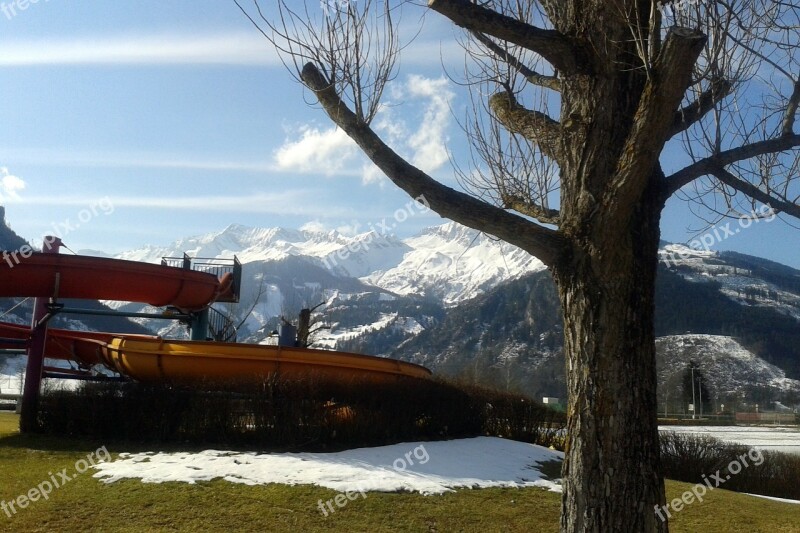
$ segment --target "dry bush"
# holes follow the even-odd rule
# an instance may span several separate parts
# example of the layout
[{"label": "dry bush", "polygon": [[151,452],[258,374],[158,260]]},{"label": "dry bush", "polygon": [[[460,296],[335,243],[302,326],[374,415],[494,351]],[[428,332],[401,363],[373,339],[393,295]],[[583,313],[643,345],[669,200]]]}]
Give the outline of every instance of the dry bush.
[{"label": "dry bush", "polygon": [[523,396],[474,387],[465,387],[441,380],[400,379],[391,383],[376,383],[364,380],[330,381],[311,374],[301,379],[288,379],[275,374],[245,383],[208,382],[203,384],[85,383],[76,391],[45,391],[40,402],[39,420],[42,431],[52,434],[142,443],[173,443],[267,449],[294,449],[317,450],[379,445],[411,440],[430,440],[489,435],[558,447],[563,435],[563,415]]}]

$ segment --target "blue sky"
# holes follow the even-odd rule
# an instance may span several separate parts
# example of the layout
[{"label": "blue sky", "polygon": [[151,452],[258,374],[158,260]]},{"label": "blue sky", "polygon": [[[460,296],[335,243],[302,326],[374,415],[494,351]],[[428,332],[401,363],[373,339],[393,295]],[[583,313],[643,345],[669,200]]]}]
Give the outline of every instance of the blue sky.
[{"label": "blue sky", "polygon": [[[0,191],[10,225],[25,238],[36,241],[53,228],[71,227],[63,239],[72,250],[88,248],[116,252],[149,244],[165,244],[181,237],[220,230],[230,224],[299,227],[305,224],[362,232],[407,205],[409,199],[370,167],[343,134],[334,130],[321,109],[308,105],[309,96],[285,70],[267,41],[257,33],[231,0],[202,0],[189,2],[40,0],[21,10],[8,0],[0,0],[0,183],[5,185]],[[443,74],[442,63],[457,64],[460,55],[452,37],[458,32],[439,16],[418,8],[406,11],[405,26],[423,26],[423,31],[401,58],[400,73],[386,97],[394,105],[383,120],[389,141],[403,154],[444,182],[454,184],[448,151],[458,160],[464,157],[464,140],[453,115],[461,118],[468,100]],[[782,222],[757,223],[714,245],[714,249],[732,249],[800,267],[800,233]],[[672,200],[664,216],[663,238],[684,243],[694,236],[686,227],[701,227],[681,201]],[[443,221],[433,213],[419,213],[397,226],[397,233],[404,236]]]}]

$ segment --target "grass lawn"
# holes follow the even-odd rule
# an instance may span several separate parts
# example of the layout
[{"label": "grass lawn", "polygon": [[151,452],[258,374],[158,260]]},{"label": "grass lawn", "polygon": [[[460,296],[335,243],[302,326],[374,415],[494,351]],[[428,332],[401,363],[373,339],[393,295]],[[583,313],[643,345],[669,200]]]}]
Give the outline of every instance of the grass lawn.
[{"label": "grass lawn", "polygon": [[[47,500],[33,502],[10,517],[0,510],[0,531],[18,532],[91,531],[309,531],[386,532],[390,531],[439,532],[558,532],[560,495],[539,489],[496,489],[462,490],[441,496],[424,497],[416,494],[367,493],[325,518],[316,503],[334,498],[336,491],[312,486],[247,486],[220,481],[192,485],[180,483],[148,484],[130,480],[107,485],[93,478],[90,470],[53,491]],[[73,476],[76,462],[105,444],[17,434],[18,416],[0,412],[0,500],[9,502],[65,469]],[[800,532],[800,505],[787,505],[718,489],[708,493],[704,502],[688,506],[671,521],[671,532]],[[668,481],[667,490],[669,499],[678,497],[691,485]],[[137,449],[107,445],[112,455]]]}]

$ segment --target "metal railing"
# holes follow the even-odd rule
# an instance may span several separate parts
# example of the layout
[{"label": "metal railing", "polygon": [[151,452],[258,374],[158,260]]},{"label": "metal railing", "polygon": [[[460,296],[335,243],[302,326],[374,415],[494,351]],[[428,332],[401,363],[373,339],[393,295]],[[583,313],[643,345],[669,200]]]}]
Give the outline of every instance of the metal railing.
[{"label": "metal railing", "polygon": [[161,265],[209,273],[215,275],[218,279],[227,273],[231,273],[233,280],[233,285],[229,295],[220,298],[216,301],[228,303],[238,303],[241,289],[242,271],[242,265],[236,256],[231,259],[192,257],[185,253],[182,257],[162,257]]},{"label": "metal railing", "polygon": [[236,342],[238,333],[236,329],[235,325],[229,316],[212,307],[209,310],[209,336],[219,342]]}]

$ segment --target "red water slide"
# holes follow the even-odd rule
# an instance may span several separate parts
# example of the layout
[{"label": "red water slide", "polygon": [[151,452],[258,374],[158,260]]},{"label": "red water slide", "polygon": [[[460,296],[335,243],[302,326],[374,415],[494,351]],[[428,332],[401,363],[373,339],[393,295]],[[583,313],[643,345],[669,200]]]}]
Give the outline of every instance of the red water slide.
[{"label": "red water slide", "polygon": [[[432,372],[416,364],[371,356],[293,347],[236,344],[236,343],[167,340],[154,336],[60,330],[50,328],[40,339],[41,357],[74,361],[87,368],[97,364],[141,381],[225,379],[249,379],[274,373],[290,376],[311,373],[341,380],[359,378],[385,381],[405,377],[428,378]],[[5,254],[0,262],[0,297],[33,296],[43,298],[69,298],[142,302],[158,307],[171,306],[186,312],[203,310],[216,300],[231,301],[233,278],[229,272],[218,278],[212,274],[176,267],[94,257],[53,254],[33,254],[17,262],[14,255]],[[0,322],[0,349],[36,346],[35,333],[28,327]]]},{"label": "red water slide", "polygon": [[28,257],[5,253],[0,261],[0,297],[43,297],[125,301],[147,303],[156,307],[173,306],[185,312],[203,310],[231,289],[232,276],[227,274],[220,278],[208,273],[169,266],[114,259],[72,255],[34,253]]}]

